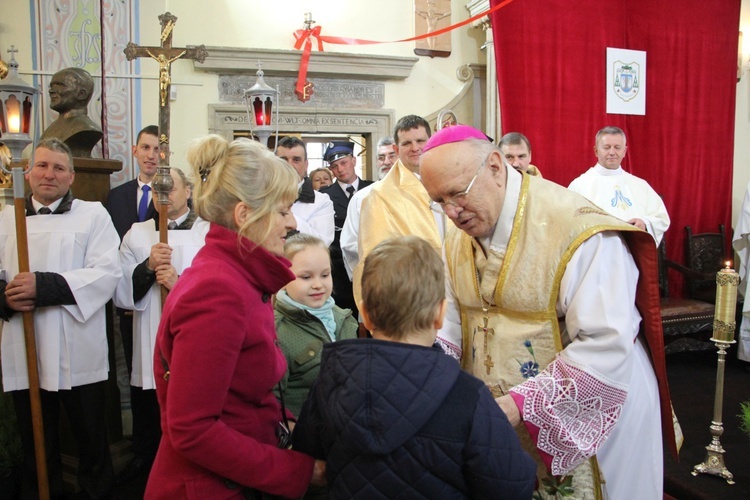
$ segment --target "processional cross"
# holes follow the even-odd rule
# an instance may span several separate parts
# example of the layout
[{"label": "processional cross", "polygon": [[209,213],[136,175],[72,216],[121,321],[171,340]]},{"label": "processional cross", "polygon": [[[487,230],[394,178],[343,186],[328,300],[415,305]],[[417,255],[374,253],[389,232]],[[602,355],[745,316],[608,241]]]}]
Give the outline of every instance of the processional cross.
[{"label": "processional cross", "polygon": [[[187,48],[178,48],[172,47],[172,33],[178,17],[166,12],[158,17],[161,25],[161,46],[155,47],[139,46],[130,41],[124,50],[128,62],[140,57],[150,57],[159,63],[159,164],[153,186],[154,191],[158,195],[157,204],[165,208],[159,211],[159,222],[160,242],[167,243],[168,220],[166,207],[169,203],[168,196],[174,186],[169,169],[170,112],[169,99],[171,84],[171,64],[178,59],[191,59],[203,64],[208,54],[204,45]],[[162,298],[166,297],[166,289],[162,287]]]}]

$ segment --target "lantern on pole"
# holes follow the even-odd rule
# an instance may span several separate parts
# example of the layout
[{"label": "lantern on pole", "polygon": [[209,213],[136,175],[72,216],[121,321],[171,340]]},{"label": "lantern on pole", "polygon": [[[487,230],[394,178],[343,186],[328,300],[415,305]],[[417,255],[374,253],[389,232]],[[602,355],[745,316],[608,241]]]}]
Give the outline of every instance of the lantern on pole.
[{"label": "lantern on pole", "polygon": [[[30,134],[32,111],[36,109],[36,102],[39,91],[26,83],[18,77],[18,65],[13,54],[18,51],[11,45],[11,58],[8,76],[0,82],[0,139],[11,151],[12,158],[17,162],[11,170],[12,176],[18,263],[19,273],[30,273],[24,189],[24,174],[33,167],[33,157],[26,172],[18,164],[24,148],[32,142]],[[23,311],[22,318],[28,375],[30,407],[34,440],[35,459],[39,498],[43,500],[49,500],[49,489],[44,438],[44,431],[41,402],[34,320],[34,311]],[[38,127],[35,127],[35,137],[38,136]],[[3,171],[8,172],[3,164]]]},{"label": "lantern on pole", "polygon": [[[278,128],[279,124],[278,115],[278,100],[279,92],[278,88],[274,89],[265,82],[264,78],[264,74],[259,60],[256,83],[252,87],[244,91],[244,95],[251,132],[258,137],[260,141],[264,146],[268,147],[268,140],[273,131],[273,122],[276,121],[276,127],[275,136],[278,140]],[[274,111],[277,116],[273,119]],[[274,143],[274,153],[276,148]]]},{"label": "lantern on pole", "polygon": [[0,142],[4,143],[10,150],[14,161],[19,161],[23,150],[33,141],[30,135],[32,114],[36,107],[39,90],[23,81],[18,75],[18,64],[14,57],[15,47],[11,46],[10,52],[9,71],[8,76],[0,82]]}]

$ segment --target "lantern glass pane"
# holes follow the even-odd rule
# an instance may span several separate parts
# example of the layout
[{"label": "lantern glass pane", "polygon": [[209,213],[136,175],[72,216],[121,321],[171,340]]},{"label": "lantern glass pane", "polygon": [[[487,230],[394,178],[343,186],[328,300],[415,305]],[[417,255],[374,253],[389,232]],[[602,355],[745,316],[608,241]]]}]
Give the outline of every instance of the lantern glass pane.
[{"label": "lantern glass pane", "polygon": [[5,102],[5,107],[7,111],[7,119],[8,133],[18,134],[21,130],[21,103],[15,95],[11,94]]}]

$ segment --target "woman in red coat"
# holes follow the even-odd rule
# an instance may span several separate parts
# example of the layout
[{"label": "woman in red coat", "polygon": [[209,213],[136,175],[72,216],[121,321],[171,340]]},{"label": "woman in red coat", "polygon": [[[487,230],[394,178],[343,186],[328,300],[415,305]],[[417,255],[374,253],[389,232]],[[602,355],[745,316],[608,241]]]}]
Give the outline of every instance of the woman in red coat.
[{"label": "woman in red coat", "polygon": [[323,484],[325,464],[299,452],[277,448],[277,431],[282,411],[272,391],[285,372],[285,359],[276,337],[271,295],[294,278],[289,261],[282,257],[286,233],[297,226],[290,209],[297,196],[297,173],[259,143],[241,139],[230,143],[218,136],[208,136],[188,151],[188,159],[198,177],[194,198],[197,215],[211,223],[205,244],[168,296],[157,336],[154,364],[163,435],[146,489],[145,498],[174,498],[216,499],[243,498],[243,489],[249,488],[285,497],[301,497],[310,484]]}]

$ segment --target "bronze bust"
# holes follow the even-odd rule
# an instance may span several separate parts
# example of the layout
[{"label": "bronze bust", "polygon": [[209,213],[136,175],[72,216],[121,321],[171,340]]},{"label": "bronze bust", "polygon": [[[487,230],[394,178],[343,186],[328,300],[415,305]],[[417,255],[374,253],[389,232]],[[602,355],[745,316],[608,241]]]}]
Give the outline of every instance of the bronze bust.
[{"label": "bronze bust", "polygon": [[53,75],[48,92],[50,99],[50,108],[59,113],[58,117],[43,133],[41,139],[52,138],[58,138],[67,144],[75,157],[91,158],[91,149],[103,138],[103,133],[100,127],[87,116],[87,106],[92,96],[94,88],[94,80],[88,72],[80,68],[71,67],[59,71]]}]

